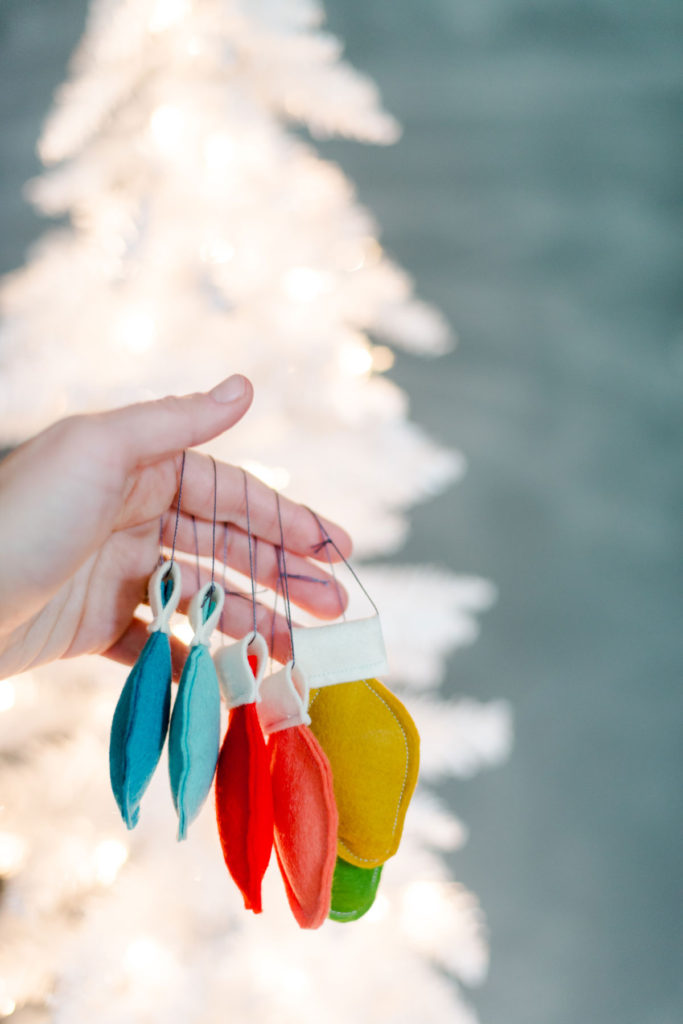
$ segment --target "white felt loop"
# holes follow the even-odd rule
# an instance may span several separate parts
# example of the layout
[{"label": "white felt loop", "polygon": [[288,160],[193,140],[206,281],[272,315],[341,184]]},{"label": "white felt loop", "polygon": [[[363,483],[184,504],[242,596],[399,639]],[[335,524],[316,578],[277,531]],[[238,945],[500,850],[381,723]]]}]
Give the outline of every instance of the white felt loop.
[{"label": "white felt loop", "polygon": [[264,680],[261,687],[261,702],[258,707],[258,716],[263,731],[266,735],[300,725],[310,725],[311,719],[307,712],[309,692],[303,673],[290,661],[287,665]]},{"label": "white felt loop", "polygon": [[[224,590],[220,584],[209,581],[196,592],[191,601],[188,613],[188,618],[194,634],[191,646],[203,645],[208,646],[212,634],[219,620],[224,604]],[[208,615],[204,618],[205,607],[213,605],[212,609]]]},{"label": "white felt loop", "polygon": [[293,646],[296,664],[303,676],[309,689],[385,675],[388,667],[379,614],[371,617],[358,620],[339,622],[323,626],[293,629]]},{"label": "white felt loop", "polygon": [[[268,659],[268,648],[265,639],[258,633],[250,633],[235,644],[219,648],[214,655],[214,662],[222,694],[229,708],[235,708],[247,704],[261,701],[260,690]],[[257,659],[256,673],[252,672],[248,659],[248,655],[255,655]]]},{"label": "white felt loop", "polygon": [[[148,589],[149,601],[154,618],[148,628],[150,633],[158,631],[168,634],[170,619],[177,607],[180,599],[182,582],[180,566],[174,561],[164,561],[155,571],[149,580]],[[169,577],[172,584],[171,592],[166,603],[164,604],[162,593],[163,582]]]}]

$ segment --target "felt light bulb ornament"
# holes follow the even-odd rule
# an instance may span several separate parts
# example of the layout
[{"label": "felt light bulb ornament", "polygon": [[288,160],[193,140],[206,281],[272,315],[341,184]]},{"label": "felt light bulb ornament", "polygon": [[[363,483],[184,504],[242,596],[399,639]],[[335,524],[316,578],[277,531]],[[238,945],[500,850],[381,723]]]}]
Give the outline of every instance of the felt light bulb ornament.
[{"label": "felt light bulb ornament", "polygon": [[219,835],[226,866],[243,895],[245,907],[259,914],[262,910],[261,883],[270,859],[273,842],[273,812],[268,753],[256,710],[260,687],[268,657],[267,645],[262,635],[256,632],[235,644],[219,649],[214,658],[222,693],[230,711],[227,731],[219,754],[216,775],[216,812]]},{"label": "felt light bulb ornament", "polygon": [[172,559],[158,566],[149,582],[148,593],[154,619],[149,627],[150,635],[125,683],[114,713],[111,730],[109,755],[111,786],[126,826],[131,829],[138,823],[140,802],[159,761],[168,728],[171,693],[172,668],[169,635],[169,621],[179,602],[181,587],[180,567]]},{"label": "felt light bulb ornament", "polygon": [[[322,925],[329,914],[336,855],[338,819],[331,766],[319,743],[308,727],[310,718],[307,712],[308,689],[304,678],[295,664],[293,647],[292,659],[279,671],[268,677],[262,684],[258,714],[264,733],[268,736],[274,819],[274,845],[289,904],[300,927],[314,930]],[[279,500],[279,494],[277,498],[281,537],[280,558],[287,619],[292,637],[291,616]]]},{"label": "felt light bulb ornament", "polygon": [[215,794],[217,823],[222,851],[227,868],[242,893],[246,908],[258,914],[262,911],[261,884],[271,856],[273,841],[273,809],[268,754],[255,705],[260,699],[259,690],[267,662],[268,650],[266,642],[256,629],[255,577],[253,564],[247,477],[245,473],[244,480],[252,595],[253,631],[235,644],[219,649],[213,657],[222,692],[230,712],[228,726],[218,759]]},{"label": "felt light bulb ornament", "polygon": [[[199,812],[209,792],[215,773],[220,741],[220,696],[216,670],[208,648],[212,633],[220,618],[224,603],[224,589],[214,581],[217,490],[217,472],[215,460],[211,457],[214,475],[214,495],[211,581],[200,587],[191,602],[188,617],[194,633],[190,651],[182,671],[170,724],[169,737],[169,770],[173,800],[179,818],[178,839],[183,840],[187,834],[187,827]],[[199,556],[195,524],[195,542],[199,577]]]},{"label": "felt light bulb ornament", "polygon": [[[417,781],[419,758],[419,734],[406,708],[374,675],[387,669],[378,611],[352,568],[348,567],[375,609],[375,616],[353,622],[344,621],[326,626],[294,630],[297,664],[311,692],[309,707],[311,727],[331,763],[339,821],[337,854],[344,862],[369,873],[395,854],[399,846],[406,811]],[[368,899],[373,900],[379,876],[354,875],[355,890],[347,884],[350,873],[340,868],[337,885],[333,887],[332,916],[349,912],[349,891],[356,891],[358,911]],[[318,520],[325,544],[335,545]]]}]

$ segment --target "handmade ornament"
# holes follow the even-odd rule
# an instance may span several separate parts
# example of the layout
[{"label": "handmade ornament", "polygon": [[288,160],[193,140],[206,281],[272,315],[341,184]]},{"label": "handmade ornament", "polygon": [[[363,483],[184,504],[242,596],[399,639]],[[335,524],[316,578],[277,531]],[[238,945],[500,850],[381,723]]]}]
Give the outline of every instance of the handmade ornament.
[{"label": "handmade ornament", "polygon": [[262,910],[261,885],[271,854],[273,842],[273,808],[268,754],[256,711],[260,685],[268,657],[267,644],[261,635],[256,632],[235,644],[219,649],[214,659],[223,696],[230,710],[228,726],[219,756],[216,774],[216,812],[220,841],[226,866],[242,893],[245,907],[259,914]]},{"label": "handmade ornament", "polygon": [[150,579],[148,593],[154,619],[149,627],[150,635],[125,683],[114,713],[111,730],[109,755],[111,786],[126,826],[131,829],[138,823],[140,802],[159,761],[168,728],[171,694],[172,669],[169,635],[169,621],[179,602],[181,587],[180,569],[173,559],[159,566]]},{"label": "handmade ornament", "polygon": [[220,841],[226,866],[242,893],[245,907],[257,913],[262,911],[261,884],[270,859],[273,842],[273,809],[268,756],[255,705],[260,699],[259,690],[268,658],[267,643],[257,631],[255,581],[247,476],[244,472],[244,489],[252,598],[253,628],[251,634],[234,644],[220,648],[213,658],[224,698],[230,711],[228,726],[219,756],[216,774],[216,814]]},{"label": "handmade ornament", "polygon": [[[338,856],[349,863],[365,870],[379,867],[398,850],[406,811],[417,781],[419,758],[419,735],[410,715],[398,698],[373,676],[375,671],[385,671],[387,666],[377,609],[353,569],[346,564],[373,607],[375,616],[353,622],[343,621],[326,626],[293,630],[293,640],[297,653],[297,664],[311,693],[309,707],[311,726],[331,765],[339,820],[338,833]],[[318,520],[324,544],[335,545]]]},{"label": "handmade ornament", "polygon": [[210,638],[222,611],[224,600],[224,590],[218,583],[208,582],[196,593],[190,605],[188,616],[195,635],[180,680],[169,729],[169,769],[173,801],[179,818],[178,839],[186,838],[188,825],[198,814],[209,792],[215,774],[220,742],[220,694],[215,666],[208,649]]},{"label": "handmade ornament", "polygon": [[379,866],[396,853],[401,837],[405,815],[417,781],[419,757],[419,734],[410,716],[400,701],[376,679],[366,679],[321,688],[311,694],[309,709],[312,729],[331,763],[339,818],[338,855],[357,867],[368,868]]},{"label": "handmade ornament", "polygon": [[357,920],[369,911],[374,902],[382,872],[382,866],[366,869],[357,867],[339,857],[336,861],[332,887],[330,919],[340,922],[349,922]]},{"label": "handmade ornament", "polygon": [[[211,580],[199,588],[191,601],[188,616],[194,635],[189,653],[182,671],[169,729],[169,770],[173,802],[179,817],[178,840],[186,838],[188,825],[198,814],[209,792],[215,773],[220,741],[220,696],[216,670],[208,648],[212,633],[222,613],[224,602],[224,589],[214,580],[217,494],[217,468],[214,458],[210,456],[213,467],[214,483]],[[200,583],[199,550],[195,520],[193,516],[198,584]]]},{"label": "handmade ornament", "polygon": [[[314,930],[322,925],[329,913],[336,852],[338,819],[330,763],[309,727],[310,718],[307,712],[308,689],[303,676],[294,662],[295,651],[292,646],[292,659],[280,670],[264,680],[258,710],[261,726],[267,736],[273,801],[275,852],[290,907],[300,927]],[[285,610],[292,637],[291,615],[279,500],[277,496],[281,535],[280,560],[280,575],[285,595]]]}]

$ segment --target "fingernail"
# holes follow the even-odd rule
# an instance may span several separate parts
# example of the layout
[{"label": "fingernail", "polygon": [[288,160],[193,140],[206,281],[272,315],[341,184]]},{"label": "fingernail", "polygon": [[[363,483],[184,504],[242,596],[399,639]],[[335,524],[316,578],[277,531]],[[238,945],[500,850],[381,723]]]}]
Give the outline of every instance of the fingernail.
[{"label": "fingernail", "polygon": [[220,403],[230,403],[240,398],[245,394],[246,388],[246,380],[243,376],[236,374],[224,380],[215,387],[209,392],[210,396],[216,401]]}]

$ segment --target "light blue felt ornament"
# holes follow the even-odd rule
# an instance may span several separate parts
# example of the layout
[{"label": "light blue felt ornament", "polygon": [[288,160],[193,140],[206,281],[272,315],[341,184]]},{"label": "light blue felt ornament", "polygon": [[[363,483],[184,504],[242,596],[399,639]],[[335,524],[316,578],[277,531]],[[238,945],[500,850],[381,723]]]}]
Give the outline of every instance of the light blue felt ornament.
[{"label": "light blue felt ornament", "polygon": [[188,826],[198,814],[209,792],[215,773],[220,741],[220,695],[216,670],[208,649],[211,634],[220,617],[224,602],[224,590],[218,583],[208,582],[193,597],[188,614],[195,636],[181,676],[169,731],[169,767],[172,795],[179,819],[178,840],[186,838]]},{"label": "light blue felt ornament", "polygon": [[149,627],[150,635],[126,681],[113,716],[110,740],[110,776],[113,793],[127,827],[131,830],[137,824],[141,799],[151,779],[160,758],[169,723],[172,671],[169,635],[169,621],[179,602],[181,587],[181,574],[178,564],[170,560],[159,566],[149,581],[149,601],[155,618]]}]

